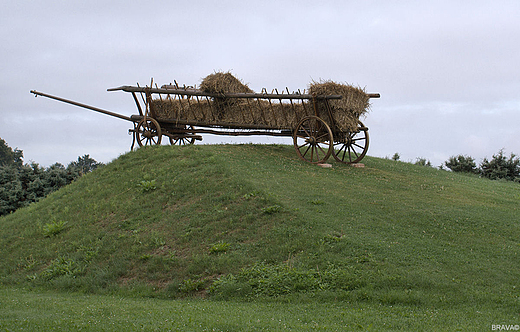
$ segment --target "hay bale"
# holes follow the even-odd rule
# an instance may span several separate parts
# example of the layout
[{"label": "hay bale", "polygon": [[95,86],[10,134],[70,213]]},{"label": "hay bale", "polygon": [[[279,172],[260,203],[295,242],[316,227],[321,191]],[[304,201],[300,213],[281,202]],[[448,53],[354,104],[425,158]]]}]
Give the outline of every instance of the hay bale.
[{"label": "hay bale", "polygon": [[152,100],[152,107],[156,117],[162,119],[176,120],[195,121],[210,122],[216,120],[212,113],[212,102],[205,99],[199,99],[198,102],[195,98],[189,99],[185,97],[184,98],[174,97],[175,98],[157,99]]},{"label": "hay bale", "polygon": [[204,92],[220,94],[227,93],[252,93],[253,91],[245,84],[240,80],[235,77],[229,72],[216,72],[205,77],[202,81],[199,87]]},{"label": "hay bale", "polygon": [[[338,127],[343,131],[355,131],[360,117],[368,111],[370,106],[369,97],[363,89],[346,84],[342,84],[331,81],[325,81],[317,82],[313,81],[309,86],[309,94],[322,95],[340,95],[344,97],[338,100],[332,99],[328,101],[330,106],[332,107],[332,112]],[[326,107],[323,101],[318,101],[316,106],[317,106],[319,116],[325,119],[329,119],[326,115]]]},{"label": "hay bale", "polygon": [[[315,114],[312,100],[305,101],[297,100],[280,102],[276,100],[217,97],[216,98],[202,97],[189,98],[176,96],[168,99],[160,100],[156,99],[152,101],[152,107],[156,115],[160,118],[211,123],[225,123],[237,125],[262,125],[280,129],[294,129],[303,117]],[[332,130],[351,131],[356,130],[359,117],[367,112],[369,105],[369,98],[363,89],[330,81],[323,82],[312,82],[309,86],[309,94],[320,95],[343,95],[342,99],[329,101],[337,127]],[[200,85],[200,89],[208,93],[249,93],[254,92],[239,80],[229,73],[218,72],[205,77]],[[329,123],[329,119],[324,101],[317,100],[316,108],[319,116]]]},{"label": "hay bale", "polygon": [[[234,76],[229,72],[216,72],[205,77],[200,84],[200,90],[209,93],[217,94],[234,93],[252,93],[253,91],[245,84]],[[213,99],[216,112],[216,117],[220,120],[227,118],[226,122],[236,122],[240,123],[244,119],[236,115],[241,115],[240,108],[241,110],[238,100],[234,98],[218,97],[214,97]]]}]

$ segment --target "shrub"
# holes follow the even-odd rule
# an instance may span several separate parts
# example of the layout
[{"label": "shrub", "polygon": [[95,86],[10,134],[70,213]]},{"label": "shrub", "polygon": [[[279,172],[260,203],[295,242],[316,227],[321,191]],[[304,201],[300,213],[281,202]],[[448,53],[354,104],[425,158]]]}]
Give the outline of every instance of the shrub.
[{"label": "shrub", "polygon": [[249,267],[241,269],[239,273],[225,275],[214,281],[209,289],[210,293],[218,298],[225,299],[244,297],[248,298],[261,296],[274,297],[298,293],[313,293],[328,290],[352,290],[363,286],[365,282],[361,276],[357,274],[351,269],[347,267],[342,268],[331,265],[322,271],[317,269],[295,268],[285,264],[272,265],[264,263],[259,263]]},{"label": "shrub", "polygon": [[200,279],[194,279],[190,278],[185,280],[184,280],[180,283],[179,287],[179,291],[187,294],[196,292],[200,290],[204,289],[205,281],[206,280]]},{"label": "shrub", "polygon": [[445,166],[447,167],[454,172],[477,173],[478,173],[477,165],[472,157],[468,156],[460,155],[456,155],[458,156],[453,156],[449,158],[449,160],[445,162]]},{"label": "shrub", "polygon": [[57,222],[56,220],[51,221],[53,222],[47,223],[43,226],[43,235],[46,237],[56,236],[64,230],[66,225],[68,222],[61,221]]},{"label": "shrub", "polygon": [[86,155],[79,157],[77,162],[72,162],[65,168],[61,163],[56,163],[47,168],[42,167],[36,163],[23,164],[23,151],[15,148],[14,152],[0,137],[0,216],[16,211],[17,209],[28,205],[70,183],[78,177],[103,165]]},{"label": "shrub", "polygon": [[10,146],[9,148],[8,144],[4,140],[0,138],[0,166],[5,166],[16,165],[20,166],[23,162],[23,151],[16,148],[14,151]]},{"label": "shrub", "polygon": [[223,242],[219,242],[214,244],[209,248],[210,253],[215,254],[226,252],[230,247],[232,245],[229,243]]},{"label": "shrub", "polygon": [[432,167],[431,162],[428,160],[424,158],[417,158],[415,163],[413,164],[417,165],[422,166]]},{"label": "shrub", "polygon": [[156,181],[154,180],[143,180],[137,185],[141,188],[142,192],[147,192],[152,191],[156,189]]},{"label": "shrub", "polygon": [[283,208],[279,205],[274,205],[270,206],[262,208],[262,212],[266,214],[273,214],[281,211],[282,209]]},{"label": "shrub", "polygon": [[77,274],[82,272],[81,269],[75,261],[71,259],[67,259],[63,257],[58,257],[50,263],[50,265],[43,271],[38,276],[45,280],[50,280],[63,275],[72,276],[76,276]]},{"label": "shrub", "polygon": [[508,159],[504,154],[502,148],[491,160],[487,160],[487,158],[484,158],[480,166],[480,171],[483,176],[493,180],[498,179],[505,179],[520,182],[520,160],[515,154],[511,153],[510,157]]}]

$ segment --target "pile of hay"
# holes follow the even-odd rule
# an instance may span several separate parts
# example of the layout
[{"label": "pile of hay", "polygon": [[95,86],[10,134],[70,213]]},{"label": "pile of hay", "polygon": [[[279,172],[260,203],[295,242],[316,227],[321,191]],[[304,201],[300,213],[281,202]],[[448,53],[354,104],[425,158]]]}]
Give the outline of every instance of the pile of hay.
[{"label": "pile of hay", "polygon": [[212,93],[220,94],[227,93],[252,93],[253,91],[245,84],[240,80],[235,77],[229,72],[216,72],[205,77],[200,84],[199,89],[205,92]]},{"label": "pile of hay", "polygon": [[[303,117],[315,114],[313,100],[286,100],[282,102],[275,100],[216,97],[181,98],[171,94],[169,99],[162,100],[154,99],[152,107],[157,117],[162,118],[211,123],[225,123],[243,125],[263,125],[273,128],[293,129]],[[327,95],[343,95],[342,99],[328,101],[338,128],[343,131],[352,131],[356,129],[359,117],[368,111],[369,105],[369,97],[362,89],[351,86],[330,81],[311,82],[308,93],[316,96]],[[203,79],[199,87],[202,91],[213,94],[236,93],[249,93],[253,92],[248,86],[228,72],[216,72]],[[316,100],[316,107],[318,115],[331,125],[324,100]]]},{"label": "pile of hay", "polygon": [[[234,76],[229,72],[216,72],[205,77],[200,84],[200,90],[209,93],[217,94],[234,93],[252,93],[253,91],[245,84]],[[214,97],[213,101],[217,119],[221,119],[227,115],[229,116],[232,109],[237,109],[240,113],[240,108],[238,104],[242,101],[236,98]],[[231,121],[240,123],[240,117],[232,117]]]},{"label": "pile of hay", "polygon": [[[370,106],[369,97],[364,90],[350,85],[337,83],[332,81],[313,82],[309,86],[309,94],[317,95],[341,95],[343,99],[332,99],[328,101],[332,109],[333,115],[337,125],[342,131],[355,131],[360,117],[368,111]],[[318,116],[327,119],[326,113],[326,107],[323,101],[317,101]]]}]

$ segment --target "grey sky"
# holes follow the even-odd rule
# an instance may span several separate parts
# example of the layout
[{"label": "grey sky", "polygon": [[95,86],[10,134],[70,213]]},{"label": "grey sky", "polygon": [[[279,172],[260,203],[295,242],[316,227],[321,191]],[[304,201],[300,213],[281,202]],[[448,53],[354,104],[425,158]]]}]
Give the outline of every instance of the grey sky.
[{"label": "grey sky", "polygon": [[[438,166],[451,155],[467,154],[479,161],[504,148],[507,155],[511,152],[520,153],[519,125],[520,121],[520,46],[519,1],[267,1],[257,2],[235,1],[21,1],[4,2],[0,15],[1,61],[0,135],[9,145],[23,150],[26,162],[31,160],[47,166],[55,162],[67,163],[86,153],[98,161],[108,162],[129,150],[131,139],[127,134],[130,123],[44,98],[34,98],[28,91],[34,89],[128,115],[137,113],[132,97],[122,92],[106,92],[107,88],[123,85],[149,84],[151,77],[160,85],[174,81],[192,85],[216,70],[230,71],[256,91],[275,88],[304,89],[311,80],[328,79],[366,87],[367,92],[381,92],[381,99],[373,100],[372,109],[364,121],[370,129],[371,140],[369,155],[384,157],[398,152],[405,161],[424,156]],[[238,142],[238,138],[204,137],[203,143]],[[275,139],[253,138],[260,142],[275,142]],[[290,145],[290,137],[282,141]]]}]

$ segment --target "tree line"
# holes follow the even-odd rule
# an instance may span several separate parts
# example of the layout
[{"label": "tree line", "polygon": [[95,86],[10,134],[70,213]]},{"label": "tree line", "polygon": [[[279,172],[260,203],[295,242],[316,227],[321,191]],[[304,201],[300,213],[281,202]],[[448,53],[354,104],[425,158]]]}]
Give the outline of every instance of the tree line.
[{"label": "tree line", "polygon": [[70,162],[66,167],[60,163],[56,163],[48,167],[43,167],[34,162],[29,163],[24,163],[23,158],[23,151],[16,148],[13,150],[4,140],[0,138],[0,216],[13,212],[19,208],[26,206],[42,198],[64,186],[69,184],[77,178],[103,165],[92,158],[87,154],[78,158],[77,161]]},{"label": "tree line", "polygon": [[493,180],[502,179],[518,182],[520,182],[520,159],[512,152],[508,158],[504,153],[502,149],[490,159],[484,158],[478,168],[473,157],[460,155],[450,157],[448,161],[445,162],[445,166],[455,172],[459,172],[477,174]]},{"label": "tree line", "polygon": [[[513,153],[511,153],[509,157],[505,155],[503,149],[502,149],[490,159],[484,158],[478,167],[475,159],[470,156],[464,155],[460,155],[452,156],[439,167],[441,169],[447,168],[454,172],[475,174],[493,180],[503,179],[520,183],[520,158]],[[423,158],[418,158],[414,164],[422,166],[427,166],[432,167],[431,162]],[[399,153],[395,153],[391,159],[398,161],[400,158]]]}]

